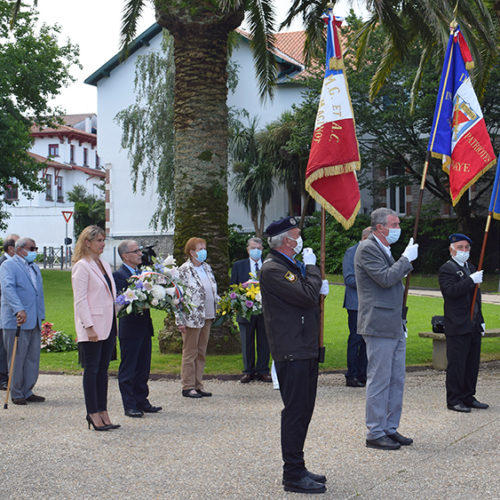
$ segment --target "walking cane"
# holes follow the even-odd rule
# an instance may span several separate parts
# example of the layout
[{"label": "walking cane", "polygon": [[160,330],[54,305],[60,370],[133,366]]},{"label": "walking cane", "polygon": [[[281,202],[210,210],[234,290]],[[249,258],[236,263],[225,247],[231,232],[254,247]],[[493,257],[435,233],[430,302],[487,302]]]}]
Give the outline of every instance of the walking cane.
[{"label": "walking cane", "polygon": [[7,388],[5,401],[4,405],[4,409],[8,409],[8,401],[10,390],[13,373],[14,366],[17,348],[18,339],[20,334],[21,325],[18,324],[16,330],[16,331],[12,353],[9,375]]}]

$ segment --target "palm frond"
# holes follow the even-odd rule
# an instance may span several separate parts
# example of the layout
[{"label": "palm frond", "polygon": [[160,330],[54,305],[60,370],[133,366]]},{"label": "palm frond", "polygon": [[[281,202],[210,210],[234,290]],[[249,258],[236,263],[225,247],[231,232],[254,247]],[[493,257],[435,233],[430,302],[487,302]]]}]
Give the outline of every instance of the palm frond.
[{"label": "palm frond", "polygon": [[371,102],[380,90],[387,80],[393,68],[400,60],[398,48],[394,46],[393,39],[388,39],[385,44],[384,51],[382,55],[381,60],[371,80],[369,92],[369,98]]},{"label": "palm frond", "polygon": [[364,64],[371,34],[374,32],[377,26],[378,20],[376,16],[374,16],[363,24],[359,30],[353,34],[352,41],[352,45],[356,47],[356,67],[361,68]]},{"label": "palm frond", "polygon": [[126,0],[122,15],[122,25],[120,38],[121,49],[126,51],[126,48],[136,35],[138,23],[144,7],[145,0]]},{"label": "palm frond", "polygon": [[414,114],[416,96],[421,87],[424,70],[432,56],[433,52],[432,47],[425,47],[422,52],[417,70],[412,86],[410,94],[410,114]]}]

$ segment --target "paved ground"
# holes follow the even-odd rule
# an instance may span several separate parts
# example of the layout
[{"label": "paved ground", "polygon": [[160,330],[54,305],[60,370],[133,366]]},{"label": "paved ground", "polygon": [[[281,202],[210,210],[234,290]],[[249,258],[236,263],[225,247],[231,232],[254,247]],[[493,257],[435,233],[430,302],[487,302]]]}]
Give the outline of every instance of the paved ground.
[{"label": "paved ground", "polygon": [[[123,425],[119,430],[101,432],[87,431],[80,376],[41,375],[36,392],[47,397],[47,402],[23,407],[10,404],[8,410],[0,408],[0,499],[48,498],[53,499],[115,498],[194,499],[234,499],[303,498],[299,494],[285,493],[282,488],[279,432],[281,403],[279,392],[260,382],[243,385],[236,381],[208,380],[205,388],[214,392],[214,397],[195,400],[181,397],[179,381],[173,380],[151,381],[151,401],[164,407],[161,413],[136,420],[123,416],[116,379],[110,381],[110,411],[114,421]],[[342,374],[321,375],[315,412],[306,444],[306,463],[312,471],[324,473],[328,476],[326,499],[500,499],[500,361],[482,365],[478,387],[478,399],[490,403],[491,409],[464,415],[447,410],[444,403],[444,373],[430,370],[408,372],[401,432],[414,438],[415,445],[391,452],[366,449],[364,441],[364,389],[345,388]]]}]

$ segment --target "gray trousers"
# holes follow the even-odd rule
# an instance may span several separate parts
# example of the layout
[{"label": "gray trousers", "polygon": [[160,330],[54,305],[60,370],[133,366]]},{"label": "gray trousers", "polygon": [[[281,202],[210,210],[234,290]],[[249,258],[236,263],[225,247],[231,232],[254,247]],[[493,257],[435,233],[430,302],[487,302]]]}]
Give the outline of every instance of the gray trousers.
[{"label": "gray trousers", "polygon": [[[40,356],[41,338],[40,327],[29,330],[21,330],[18,341],[11,384],[11,399],[27,398],[33,394],[32,390],[38,378],[39,372]],[[4,342],[7,349],[8,357],[9,371],[10,368],[16,329],[3,329]]]},{"label": "gray trousers", "polygon": [[368,336],[364,336],[368,361],[367,370],[366,399],[366,413],[367,439],[377,439],[387,434],[392,434],[397,431],[401,417],[405,377],[405,365],[406,339],[403,333],[400,338],[391,338]]},{"label": "gray trousers", "polygon": [[0,328],[0,384],[6,384],[8,380],[8,372],[7,355],[7,351],[3,341],[3,332]]}]

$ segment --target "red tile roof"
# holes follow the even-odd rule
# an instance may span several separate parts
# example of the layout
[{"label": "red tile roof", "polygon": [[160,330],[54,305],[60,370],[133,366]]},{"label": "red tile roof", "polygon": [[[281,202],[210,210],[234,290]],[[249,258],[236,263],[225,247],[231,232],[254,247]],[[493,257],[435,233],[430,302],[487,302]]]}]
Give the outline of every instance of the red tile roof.
[{"label": "red tile roof", "polygon": [[73,126],[78,123],[82,122],[87,118],[91,118],[97,114],[93,113],[84,113],[82,114],[74,114],[64,115],[62,118],[64,123],[69,126]]},{"label": "red tile roof", "polygon": [[63,125],[57,128],[45,127],[41,127],[37,125],[32,125],[30,133],[34,137],[51,137],[56,136],[60,138],[67,137],[70,139],[74,139],[78,140],[82,142],[87,142],[94,146],[97,144],[97,135],[80,130],[67,125]]},{"label": "red tile roof", "polygon": [[84,172],[90,176],[94,176],[104,178],[105,174],[104,170],[93,169],[93,168],[75,165],[69,165],[51,160],[47,158],[37,154],[28,151],[28,155],[30,156],[35,160],[40,163],[46,164],[47,167],[52,167],[56,169],[69,170],[76,170]]}]

